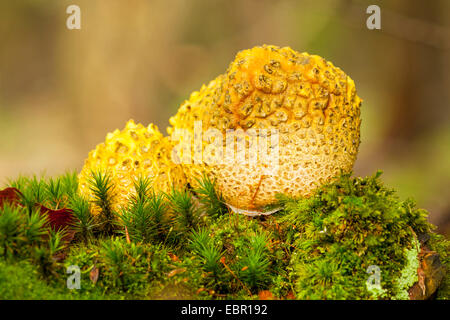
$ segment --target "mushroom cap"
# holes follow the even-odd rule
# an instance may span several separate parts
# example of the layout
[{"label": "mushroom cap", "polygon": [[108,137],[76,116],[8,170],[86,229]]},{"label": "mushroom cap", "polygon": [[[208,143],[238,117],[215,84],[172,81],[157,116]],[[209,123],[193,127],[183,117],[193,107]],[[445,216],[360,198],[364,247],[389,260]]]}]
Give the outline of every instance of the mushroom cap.
[{"label": "mushroom cap", "polygon": [[[129,120],[122,131],[117,129],[113,132],[107,134],[105,142],[98,145],[89,154],[79,175],[79,192],[89,199],[94,198],[89,183],[93,172],[101,171],[110,174],[114,186],[111,196],[113,200],[112,207],[116,211],[127,205],[130,196],[136,193],[134,182],[141,176],[150,178],[154,192],[169,192],[172,187],[183,188],[186,184],[186,179],[181,167],[172,162],[171,157],[172,145],[168,137],[164,137],[153,123],[146,127],[141,124],[135,124],[134,120]],[[97,214],[101,208],[93,205],[93,213]]]},{"label": "mushroom cap", "polygon": [[[264,211],[264,207],[275,202],[277,192],[296,197],[310,195],[314,189],[341,173],[351,171],[356,158],[360,140],[360,111],[361,99],[357,96],[354,81],[330,62],[316,55],[297,52],[288,47],[283,48],[265,45],[239,52],[224,74],[220,75],[197,92],[192,93],[189,99],[181,105],[177,114],[169,120],[172,127],[167,129],[173,139],[176,129],[184,129],[193,134],[195,122],[201,120],[202,144],[196,144],[193,138],[191,151],[201,148],[203,159],[183,164],[190,184],[195,185],[203,171],[216,180],[217,186],[228,204],[239,209]],[[205,133],[212,127],[223,135],[222,143],[225,148],[227,129],[239,134],[245,150],[239,161],[223,152],[224,162],[210,161],[207,150],[209,141],[205,141]],[[268,151],[275,151],[267,157],[258,154],[256,165],[252,155],[252,146],[263,140],[268,144]],[[259,140],[251,140],[255,132]],[[238,142],[234,152],[239,153]]]}]

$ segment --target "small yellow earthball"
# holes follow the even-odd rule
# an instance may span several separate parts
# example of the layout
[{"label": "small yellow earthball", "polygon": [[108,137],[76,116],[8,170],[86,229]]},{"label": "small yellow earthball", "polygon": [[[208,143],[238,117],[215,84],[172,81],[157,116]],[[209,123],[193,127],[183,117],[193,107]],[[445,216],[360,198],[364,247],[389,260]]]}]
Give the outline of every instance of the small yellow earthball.
[{"label": "small yellow earthball", "polygon": [[[190,96],[180,107],[176,115],[171,118],[168,130],[173,142],[191,141],[190,147],[180,148],[179,157],[184,159],[182,164],[189,183],[195,186],[203,171],[216,181],[216,186],[229,206],[239,212],[250,214],[264,213],[265,208],[276,201],[276,194],[281,193],[294,197],[310,195],[318,187],[343,172],[351,171],[356,158],[360,141],[360,111],[361,99],[357,96],[354,81],[340,69],[319,56],[296,52],[290,48],[264,45],[239,52],[224,73]],[[257,151],[263,150],[266,145],[268,157]],[[192,155],[190,162],[184,158],[189,151]],[[219,150],[218,145],[223,145],[223,150]],[[228,138],[234,131],[235,137]],[[231,155],[233,150],[238,157]],[[230,144],[234,139],[235,145]]]},{"label": "small yellow earthball", "polygon": [[[172,145],[168,137],[164,137],[155,125],[151,124],[147,127],[129,120],[122,131],[117,130],[107,134],[105,142],[98,145],[89,154],[84,166],[79,175],[79,192],[89,199],[93,199],[91,188],[92,172],[101,171],[110,175],[114,187],[111,195],[112,201],[112,209],[117,212],[127,204],[131,195],[135,194],[134,182],[140,177],[148,177],[155,192],[169,192],[172,187],[179,188],[184,188],[186,184],[186,179],[181,167],[174,164],[171,160]],[[94,215],[101,210],[94,205],[92,210]]]}]

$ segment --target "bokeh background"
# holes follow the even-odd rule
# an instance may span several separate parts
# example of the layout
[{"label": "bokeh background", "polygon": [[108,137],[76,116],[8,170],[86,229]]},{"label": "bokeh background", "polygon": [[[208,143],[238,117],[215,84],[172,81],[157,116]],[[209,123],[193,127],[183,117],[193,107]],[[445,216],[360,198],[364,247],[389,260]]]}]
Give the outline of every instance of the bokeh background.
[{"label": "bokeh background", "polygon": [[[356,175],[369,175],[382,168],[384,182],[397,190],[401,198],[414,197],[420,206],[430,211],[430,220],[439,227],[439,232],[449,235],[450,231],[450,17],[450,0],[421,1],[403,0],[392,1],[308,0],[285,1],[255,0],[108,0],[46,0],[1,0],[0,5],[0,185],[20,174],[59,174],[72,169],[80,170],[89,151],[104,140],[106,133],[123,127],[130,117],[144,124],[154,122],[164,133],[170,117],[191,92],[226,70],[237,51],[262,44],[288,45],[296,50],[321,55],[341,68],[355,80],[359,95],[363,98],[360,152],[354,170]],[[366,29],[366,9],[371,3],[381,6],[382,30]],[[81,7],[81,30],[67,30],[66,25],[66,7],[75,3]]]}]

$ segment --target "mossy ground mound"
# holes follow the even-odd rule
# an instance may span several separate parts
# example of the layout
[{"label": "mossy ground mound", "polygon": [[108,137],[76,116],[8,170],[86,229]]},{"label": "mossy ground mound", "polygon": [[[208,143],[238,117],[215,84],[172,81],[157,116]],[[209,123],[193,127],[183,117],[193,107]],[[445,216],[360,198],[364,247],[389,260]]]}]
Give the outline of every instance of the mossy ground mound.
[{"label": "mossy ground mound", "polygon": [[[410,286],[415,286],[429,297],[434,283],[442,283],[432,298],[449,299],[449,282],[448,271],[442,282],[426,272],[422,259],[438,251],[442,266],[436,266],[442,274],[449,269],[449,242],[442,236],[433,233],[425,210],[417,209],[411,200],[402,201],[379,181],[380,172],[368,178],[353,178],[346,174],[317,190],[311,198],[292,199],[280,196],[279,200],[284,209],[271,216],[252,218],[228,212],[212,181],[205,178],[196,190],[174,190],[167,194],[154,194],[149,180],[139,179],[135,186],[137,193],[130,199],[129,206],[121,211],[92,216],[90,208],[94,204],[104,210],[112,210],[109,205],[107,173],[100,174],[93,180],[91,185],[97,198],[88,200],[78,195],[76,174],[69,174],[56,179],[20,178],[9,184],[21,191],[20,204],[4,203],[0,210],[0,299],[173,299],[252,299],[265,298],[290,299],[408,299]],[[72,209],[75,219],[72,229],[78,232],[70,243],[64,242],[64,231],[50,231],[44,217],[37,214],[33,203],[43,204],[54,209],[64,207]],[[81,289],[66,289],[67,268],[75,264],[81,269]],[[374,274],[367,271],[371,265],[379,270],[379,286],[368,287],[367,281]]]}]

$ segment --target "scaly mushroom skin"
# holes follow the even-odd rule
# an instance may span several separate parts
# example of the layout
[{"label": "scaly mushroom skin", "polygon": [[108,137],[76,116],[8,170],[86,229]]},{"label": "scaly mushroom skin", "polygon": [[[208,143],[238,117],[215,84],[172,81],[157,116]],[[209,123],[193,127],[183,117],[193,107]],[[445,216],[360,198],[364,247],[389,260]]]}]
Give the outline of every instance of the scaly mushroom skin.
[{"label": "scaly mushroom skin", "polygon": [[[157,191],[169,192],[172,187],[185,188],[186,180],[181,167],[174,164],[171,158],[172,145],[168,137],[163,136],[155,125],[151,124],[147,127],[130,120],[122,131],[116,130],[112,133],[108,133],[105,142],[98,145],[95,150],[91,151],[79,176],[79,193],[92,199],[92,193],[90,189],[89,179],[91,179],[91,172],[100,170],[111,175],[115,187],[112,195],[113,203],[113,210],[118,211],[126,205],[131,195],[135,194],[134,183],[139,176],[151,178],[153,189]],[[95,204],[92,211],[94,215],[98,213],[100,209]]]},{"label": "scaly mushroom skin", "polygon": [[[169,134],[176,140],[174,136],[176,129],[186,129],[193,134],[195,121],[201,120],[203,132],[213,127],[222,133],[224,146],[226,131],[230,129],[248,131],[252,129],[274,129],[278,134],[278,171],[267,175],[267,164],[261,163],[255,165],[233,161],[222,163],[212,163],[203,157],[202,161],[183,164],[188,181],[192,185],[197,185],[196,181],[204,171],[216,180],[218,190],[222,193],[228,204],[247,213],[263,213],[264,207],[274,202],[277,193],[282,193],[294,197],[310,195],[314,189],[341,173],[351,171],[356,158],[360,141],[360,111],[361,99],[357,96],[354,81],[341,70],[321,57],[297,52],[288,47],[263,46],[239,52],[225,73],[219,76],[197,92],[192,93],[189,99],[181,105],[177,114],[170,119]],[[204,153],[206,144],[203,140],[202,149]]]}]

